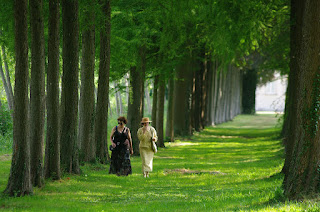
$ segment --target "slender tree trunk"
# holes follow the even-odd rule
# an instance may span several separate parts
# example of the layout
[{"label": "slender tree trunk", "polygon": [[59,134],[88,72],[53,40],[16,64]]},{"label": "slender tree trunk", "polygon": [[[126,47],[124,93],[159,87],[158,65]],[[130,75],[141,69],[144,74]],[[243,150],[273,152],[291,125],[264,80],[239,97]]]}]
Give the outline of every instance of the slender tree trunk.
[{"label": "slender tree trunk", "polygon": [[195,94],[194,115],[194,125],[195,131],[199,131],[198,132],[202,130],[201,121],[201,117],[202,99],[202,83],[203,69],[200,65],[202,64],[199,64],[199,69],[197,66],[198,70],[195,73],[195,89],[194,96]]},{"label": "slender tree trunk", "polygon": [[167,119],[166,128],[166,136],[172,143],[174,140],[174,132],[173,128],[174,120],[174,84],[174,80],[172,76],[169,80],[168,85],[169,92],[168,99]]},{"label": "slender tree trunk", "polygon": [[320,112],[319,108],[320,84],[320,58],[319,54],[320,44],[319,36],[320,30],[320,22],[315,20],[320,20],[320,1],[315,1],[308,0],[304,1],[293,1],[293,6],[302,10],[297,13],[297,20],[301,19],[301,25],[297,25],[293,28],[298,42],[298,47],[292,49],[297,57],[297,81],[293,82],[296,87],[296,112],[289,114],[295,117],[295,123],[290,127],[290,131],[293,135],[293,149],[289,169],[285,176],[284,187],[285,195],[290,199],[299,199],[307,196],[318,195],[320,184],[319,180],[320,176],[319,168],[320,164],[320,147],[319,143],[320,139],[320,127],[318,123]]},{"label": "slender tree trunk", "polygon": [[13,108],[13,99],[11,97],[10,90],[9,92],[9,87],[7,81],[7,80],[3,71],[2,62],[1,53],[0,56],[0,73],[4,88],[5,88],[6,95],[8,103],[9,110],[12,110]]},{"label": "slender tree trunk", "polygon": [[157,103],[158,97],[157,99],[158,93],[159,76],[160,75],[156,75],[154,78],[153,91],[152,95],[153,95],[152,113],[152,115],[153,126],[156,130],[157,126],[156,127],[157,119]]},{"label": "slender tree trunk", "polygon": [[44,35],[43,12],[43,4],[42,0],[30,0],[30,12],[31,34],[31,73],[30,96],[30,128],[31,162],[31,179],[33,186],[41,187],[43,183],[43,153],[44,139],[45,105],[45,56],[44,52],[45,48],[44,43]]},{"label": "slender tree trunk", "polygon": [[15,1],[14,13],[15,21],[15,51],[16,55],[15,78],[15,86],[13,124],[13,150],[10,174],[7,186],[4,192],[5,193],[11,196],[22,196],[32,194],[32,188],[30,170],[30,147],[28,139],[28,80],[29,76],[28,67],[28,31],[27,16],[28,0],[21,0],[19,1]]},{"label": "slender tree trunk", "polygon": [[243,101],[242,99],[243,106],[242,104],[244,114],[254,114],[255,112],[255,93],[257,85],[257,71],[256,69],[252,69],[250,70],[246,70],[246,71],[243,77],[243,97],[242,95]]},{"label": "slender tree trunk", "polygon": [[63,33],[63,68],[62,91],[62,105],[62,120],[61,124],[62,128],[61,137],[61,168],[67,172],[78,174],[80,173],[79,160],[79,151],[77,139],[78,106],[79,62],[79,33],[78,10],[78,0],[62,0]]},{"label": "slender tree trunk", "polygon": [[[8,85],[10,96],[12,103],[13,105],[13,92],[12,85],[10,77],[9,67],[8,66],[7,57],[5,49],[5,48],[2,44],[1,48],[2,48],[3,59],[6,75],[6,80]],[[13,110],[13,106],[12,104],[12,108]]]},{"label": "slender tree trunk", "polygon": [[201,124],[201,128],[204,129],[204,128],[207,124],[208,120],[207,111],[208,104],[207,100],[208,92],[208,62],[206,57],[204,53],[205,60],[203,63],[203,70],[201,78],[202,82],[201,83],[201,89],[202,93],[201,98],[202,96],[201,102],[202,100],[201,107],[201,112],[200,116],[201,120],[200,122]]},{"label": "slender tree trunk", "polygon": [[82,58],[81,79],[80,109],[79,137],[79,141],[81,148],[81,152],[83,155],[82,161],[83,159],[85,162],[94,161],[95,157],[93,146],[93,136],[94,104],[95,101],[94,96],[94,82],[95,60],[95,44],[94,7],[94,1],[90,1],[89,9],[85,13],[85,23],[87,23],[84,31],[82,35]]},{"label": "slender tree trunk", "polygon": [[102,6],[105,16],[105,21],[104,25],[100,34],[100,63],[99,68],[98,91],[97,104],[96,109],[95,130],[96,156],[101,163],[105,163],[109,159],[109,155],[107,149],[107,128],[108,116],[109,94],[109,86],[110,64],[110,46],[111,24],[111,9],[110,0],[103,0]]},{"label": "slender tree trunk", "polygon": [[139,141],[137,136],[137,132],[140,126],[140,124],[142,116],[142,103],[141,98],[143,97],[143,93],[141,92],[142,76],[141,72],[137,71],[136,67],[131,67],[130,72],[130,87],[128,105],[128,115],[127,113],[128,122],[127,126],[130,128],[133,144],[134,155],[138,155],[139,153]]},{"label": "slender tree trunk", "polygon": [[59,180],[61,176],[60,169],[60,140],[59,135],[60,131],[59,126],[59,70],[60,72],[59,63],[59,53],[60,55],[59,47],[60,35],[59,37],[60,19],[60,5],[59,0],[51,0],[49,3],[49,27],[48,50],[48,59],[47,82],[47,131],[46,142],[45,165],[45,178],[51,178],[55,180]]},{"label": "slender tree trunk", "polygon": [[156,127],[157,125],[156,131],[157,129],[158,140],[157,145],[160,147],[165,147],[164,142],[164,131],[163,127],[164,123],[164,113],[165,87],[165,80],[163,75],[162,74],[159,80],[159,85],[157,105],[157,122]]},{"label": "slender tree trunk", "polygon": [[147,110],[148,114],[152,114],[151,105],[150,97],[149,93],[149,89],[148,86],[145,86],[145,92],[146,102]]}]

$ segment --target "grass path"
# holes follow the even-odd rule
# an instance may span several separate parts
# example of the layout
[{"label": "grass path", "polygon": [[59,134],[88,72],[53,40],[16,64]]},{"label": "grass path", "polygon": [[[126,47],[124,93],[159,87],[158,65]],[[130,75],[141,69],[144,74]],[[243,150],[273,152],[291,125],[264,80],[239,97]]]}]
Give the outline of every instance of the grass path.
[{"label": "grass path", "polygon": [[[320,206],[316,201],[312,201],[301,203],[278,202],[282,194],[281,185],[283,178],[279,173],[283,164],[283,148],[278,137],[280,129],[277,125],[277,119],[272,115],[262,115],[248,116],[240,115],[234,121],[217,126],[208,128],[187,140],[178,140],[173,143],[166,144],[167,148],[159,150],[154,159],[154,171],[149,178],[145,179],[140,172],[141,160],[138,156],[132,158],[133,175],[126,177],[119,177],[107,174],[109,166],[95,165],[86,165],[82,167],[83,173],[79,176],[64,176],[62,180],[55,182],[47,181],[44,188],[34,190],[34,195],[21,198],[0,197],[0,209],[19,211],[151,211],[302,211],[319,210]],[[10,158],[6,155],[0,155],[0,191],[4,190],[10,169]]]}]

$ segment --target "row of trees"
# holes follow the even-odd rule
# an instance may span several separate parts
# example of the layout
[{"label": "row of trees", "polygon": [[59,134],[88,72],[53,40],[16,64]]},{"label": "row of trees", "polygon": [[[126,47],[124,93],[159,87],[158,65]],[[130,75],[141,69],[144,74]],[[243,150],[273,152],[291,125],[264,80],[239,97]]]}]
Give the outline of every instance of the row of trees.
[{"label": "row of trees", "polygon": [[[11,195],[24,195],[32,192],[32,185],[41,186],[43,182],[42,169],[46,178],[60,179],[61,171],[79,173],[79,161],[98,161],[103,163],[108,159],[107,144],[107,130],[109,91],[109,81],[119,80],[129,73],[130,78],[127,116],[129,121],[128,125],[133,133],[134,153],[138,154],[138,140],[135,133],[143,116],[146,94],[146,81],[153,82],[152,97],[152,119],[159,135],[159,145],[164,147],[164,113],[167,118],[166,135],[172,142],[175,136],[190,135],[194,130],[199,131],[208,125],[218,124],[230,120],[245,107],[250,114],[253,105],[243,105],[251,102],[255,87],[261,77],[270,75],[266,70],[279,70],[288,74],[289,54],[289,29],[291,30],[290,53],[290,69],[284,129],[286,154],[284,189],[287,196],[294,199],[318,192],[319,167],[318,150],[318,80],[318,38],[319,23],[313,21],[319,17],[318,2],[311,0],[306,1],[294,0],[290,2],[275,0],[268,3],[247,1],[236,2],[222,1],[205,1],[201,2],[190,0],[181,2],[165,1],[119,1],[111,3],[107,0],[98,2],[92,1],[63,0],[60,5],[59,1],[49,1],[23,0],[13,6],[9,0],[2,10],[9,11],[10,5],[14,8],[15,28],[9,14],[1,18],[3,62],[7,60],[4,56],[11,53],[15,55],[15,77],[14,96],[8,89],[7,96],[13,98],[14,141],[12,163],[8,185],[5,192]],[[45,116],[47,122],[45,160],[45,166],[42,161],[45,129]],[[10,83],[10,74],[5,67],[6,75],[0,68],[2,80]],[[29,84],[29,65],[28,48],[31,45],[31,79]],[[168,99],[168,111],[164,111],[165,95]],[[28,34],[28,16],[30,20],[30,40]],[[62,62],[62,81],[59,77]],[[99,86],[95,97],[95,84]],[[15,31],[15,41],[10,39]],[[60,15],[62,15],[62,27],[60,27]],[[79,71],[81,83],[79,87]]]}]

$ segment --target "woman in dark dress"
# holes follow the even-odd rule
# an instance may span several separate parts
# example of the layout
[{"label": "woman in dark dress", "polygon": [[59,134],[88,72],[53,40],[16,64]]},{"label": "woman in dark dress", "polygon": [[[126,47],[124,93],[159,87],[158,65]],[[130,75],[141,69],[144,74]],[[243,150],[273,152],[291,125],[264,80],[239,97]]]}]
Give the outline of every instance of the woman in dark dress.
[{"label": "woman in dark dress", "polygon": [[131,164],[130,159],[130,154],[132,155],[133,153],[131,136],[129,128],[125,127],[125,125],[127,121],[125,117],[122,116],[117,119],[118,121],[118,125],[113,128],[110,136],[112,147],[111,146],[112,153],[109,174],[123,175],[127,176],[128,174],[132,174]]}]

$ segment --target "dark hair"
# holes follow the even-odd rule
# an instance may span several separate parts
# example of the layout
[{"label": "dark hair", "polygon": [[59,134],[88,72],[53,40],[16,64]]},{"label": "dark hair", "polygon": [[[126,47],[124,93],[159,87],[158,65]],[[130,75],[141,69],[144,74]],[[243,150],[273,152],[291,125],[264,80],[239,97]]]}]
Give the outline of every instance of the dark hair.
[{"label": "dark hair", "polygon": [[127,119],[123,116],[119,116],[121,117],[117,117],[119,118],[116,120],[121,121],[125,124],[127,124]]}]

